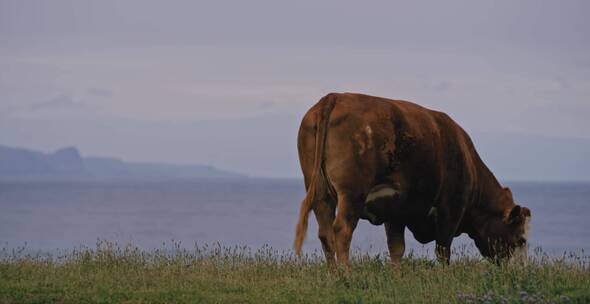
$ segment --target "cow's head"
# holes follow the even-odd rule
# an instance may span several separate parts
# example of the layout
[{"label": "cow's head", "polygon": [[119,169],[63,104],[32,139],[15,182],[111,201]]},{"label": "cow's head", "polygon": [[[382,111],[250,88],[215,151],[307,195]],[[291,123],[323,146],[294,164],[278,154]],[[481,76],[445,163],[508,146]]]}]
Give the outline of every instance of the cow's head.
[{"label": "cow's head", "polygon": [[529,224],[531,217],[531,212],[528,208],[514,204],[512,194],[509,188],[505,188],[499,200],[509,200],[508,205],[505,201],[500,205],[507,206],[512,206],[504,210],[503,214],[490,215],[483,226],[483,230],[481,234],[475,241],[477,247],[483,255],[494,260],[498,261],[514,257],[525,257],[528,250],[528,234]]}]

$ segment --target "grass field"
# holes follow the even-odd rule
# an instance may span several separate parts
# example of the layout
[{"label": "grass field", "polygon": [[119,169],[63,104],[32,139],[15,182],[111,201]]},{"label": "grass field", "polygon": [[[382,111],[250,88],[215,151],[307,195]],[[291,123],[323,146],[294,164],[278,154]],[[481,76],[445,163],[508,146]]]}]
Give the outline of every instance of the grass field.
[{"label": "grass field", "polygon": [[400,269],[394,271],[386,262],[385,256],[356,255],[350,273],[345,273],[328,269],[319,253],[297,258],[290,253],[264,248],[254,251],[244,247],[224,248],[217,246],[203,246],[188,250],[177,244],[166,250],[143,251],[130,246],[120,247],[110,242],[98,242],[96,249],[84,248],[51,255],[26,255],[22,249],[2,249],[0,263],[0,303],[554,303],[590,303],[590,259],[582,255],[571,255],[556,259],[537,253],[526,266],[509,264],[497,266],[472,255],[455,256],[450,266],[440,265],[431,260],[411,255],[404,259]]}]

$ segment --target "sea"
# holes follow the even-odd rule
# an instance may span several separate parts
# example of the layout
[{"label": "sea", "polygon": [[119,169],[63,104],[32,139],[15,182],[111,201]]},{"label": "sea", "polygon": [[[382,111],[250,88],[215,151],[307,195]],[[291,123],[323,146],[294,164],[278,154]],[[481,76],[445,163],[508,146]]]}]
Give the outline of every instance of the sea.
[{"label": "sea", "polygon": [[[229,247],[244,246],[255,249],[267,246],[277,250],[290,252],[300,203],[305,194],[302,180],[293,179],[246,179],[242,180],[210,180],[147,182],[113,181],[89,182],[45,181],[0,181],[0,246],[4,251],[16,248],[30,252],[50,252],[87,247],[94,248],[99,241],[114,242],[122,246],[132,245],[147,250],[167,248],[174,244],[189,248],[206,245]],[[590,252],[590,183],[505,182],[511,189],[517,203],[530,208],[532,212],[531,230],[529,236],[530,250],[556,256],[573,253],[585,256]],[[386,252],[385,232],[383,226],[374,226],[362,219],[353,235],[352,250],[357,253],[380,254]],[[311,214],[307,240],[303,245],[307,253],[321,252],[315,219]],[[424,245],[415,241],[410,232],[406,231],[407,253],[430,256],[434,250],[434,243]],[[455,239],[453,248],[477,252],[472,242],[465,234]]]}]

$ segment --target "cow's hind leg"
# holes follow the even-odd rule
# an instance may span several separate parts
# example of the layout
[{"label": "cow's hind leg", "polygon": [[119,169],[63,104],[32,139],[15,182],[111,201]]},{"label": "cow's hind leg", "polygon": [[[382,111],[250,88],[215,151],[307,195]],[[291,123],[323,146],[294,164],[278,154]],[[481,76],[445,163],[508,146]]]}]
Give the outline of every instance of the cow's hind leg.
[{"label": "cow's hind leg", "polygon": [[318,223],[318,234],[327,263],[331,267],[335,265],[335,246],[333,225],[335,217],[335,205],[332,201],[321,200],[316,202],[313,209],[315,215]]},{"label": "cow's hind leg", "polygon": [[354,199],[348,195],[340,195],[339,193],[337,207],[338,209],[336,218],[333,225],[336,247],[336,255],[339,263],[347,269],[349,268],[349,254],[351,241],[354,229],[355,229],[359,219],[359,212],[354,209]]},{"label": "cow's hind leg", "polygon": [[405,250],[405,244],[404,235],[405,225],[399,223],[395,221],[385,222],[385,229],[387,238],[387,242],[390,255],[391,262],[393,266],[399,266],[400,262]]}]

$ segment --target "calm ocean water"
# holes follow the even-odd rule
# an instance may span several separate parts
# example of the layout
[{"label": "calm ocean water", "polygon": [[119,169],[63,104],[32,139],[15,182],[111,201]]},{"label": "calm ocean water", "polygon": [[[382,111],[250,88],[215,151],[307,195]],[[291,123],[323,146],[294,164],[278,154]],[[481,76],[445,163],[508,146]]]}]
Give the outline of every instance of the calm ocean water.
[{"label": "calm ocean water", "polygon": [[[250,180],[245,181],[228,181],[121,183],[11,182],[0,182],[0,246],[7,248],[23,246],[30,250],[52,251],[58,249],[70,249],[82,245],[94,247],[98,238],[125,244],[129,243],[146,249],[159,248],[175,239],[190,248],[196,243],[201,244],[218,242],[226,246],[245,245],[255,248],[268,245],[278,249],[290,249],[300,202],[304,195],[302,182],[297,180]],[[544,251],[554,254],[583,250],[590,253],[590,183],[536,183],[516,182],[509,184],[517,201],[531,209],[533,214],[530,236],[531,248],[541,246]],[[362,220],[354,234],[353,249],[381,253],[386,250],[383,226],[374,226]],[[312,215],[308,237],[304,248],[308,251],[318,250],[321,246],[316,236],[317,228]],[[409,248],[426,255],[433,251],[433,244],[419,245],[408,232],[406,237]],[[454,242],[454,247],[472,243],[464,234]]]}]

